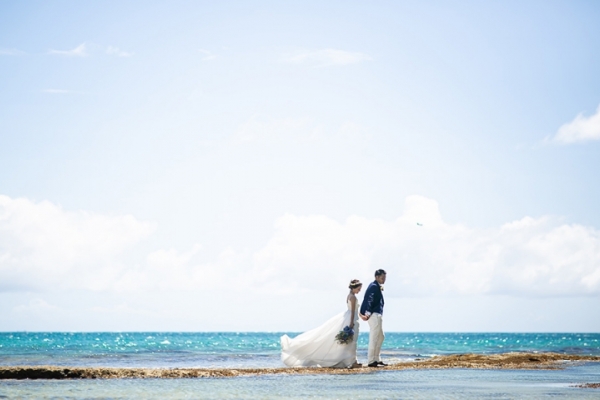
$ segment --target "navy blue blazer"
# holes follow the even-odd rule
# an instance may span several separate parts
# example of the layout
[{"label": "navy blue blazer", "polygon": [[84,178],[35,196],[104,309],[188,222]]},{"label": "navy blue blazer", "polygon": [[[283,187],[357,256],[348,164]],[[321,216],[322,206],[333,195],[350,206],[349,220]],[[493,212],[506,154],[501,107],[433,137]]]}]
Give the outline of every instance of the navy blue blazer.
[{"label": "navy blue blazer", "polygon": [[377,281],[373,281],[368,287],[365,293],[363,302],[360,309],[361,314],[366,315],[366,312],[383,314],[384,300],[382,292],[381,287]]}]

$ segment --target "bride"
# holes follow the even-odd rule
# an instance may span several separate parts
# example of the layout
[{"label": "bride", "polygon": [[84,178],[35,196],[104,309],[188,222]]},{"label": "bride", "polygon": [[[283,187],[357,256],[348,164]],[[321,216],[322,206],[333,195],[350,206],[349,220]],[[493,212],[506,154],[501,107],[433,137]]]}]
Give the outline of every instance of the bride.
[{"label": "bride", "polygon": [[[358,315],[359,306],[356,296],[362,288],[362,283],[355,279],[350,282],[349,291],[346,301],[348,309],[332,318],[319,327],[303,333],[292,339],[285,335],[281,336],[282,360],[288,367],[309,367],[313,366],[324,367],[351,368],[361,367],[356,358],[358,336],[359,332]],[[347,325],[354,330],[354,337],[352,342],[347,344],[339,344],[334,337]]]}]

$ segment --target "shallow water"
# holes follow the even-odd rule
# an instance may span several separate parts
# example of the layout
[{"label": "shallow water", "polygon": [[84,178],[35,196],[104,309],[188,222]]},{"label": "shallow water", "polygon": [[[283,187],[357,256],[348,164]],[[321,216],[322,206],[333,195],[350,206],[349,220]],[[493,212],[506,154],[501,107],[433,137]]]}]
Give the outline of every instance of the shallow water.
[{"label": "shallow water", "polygon": [[[148,367],[281,367],[279,338],[284,333],[260,332],[201,332],[197,333],[151,332],[51,333],[45,332],[0,333],[0,365],[48,365],[81,366]],[[382,355],[390,362],[405,361],[441,354],[472,353],[501,353],[510,351],[553,352],[576,354],[600,355],[600,334],[568,333],[549,333],[386,333]],[[361,334],[359,340],[359,360],[365,360],[369,334]],[[293,337],[297,333],[287,333]]]},{"label": "shallow water", "polygon": [[585,389],[570,387],[575,383],[600,382],[600,363],[590,363],[570,367],[564,370],[460,370],[424,370],[380,371],[369,374],[347,375],[314,375],[292,376],[281,375],[229,378],[73,380],[52,381],[48,380],[1,381],[0,386],[0,398],[47,399],[59,398],[74,399],[117,399],[136,398],[159,399],[241,399],[254,398],[263,399],[338,398],[361,399],[428,399],[432,398],[447,399],[517,399],[559,398],[600,399],[600,389]]},{"label": "shallow water", "polygon": [[[358,399],[389,398],[496,399],[556,397],[561,398],[600,398],[600,390],[572,388],[573,383],[600,382],[600,362],[570,366],[562,371],[490,370],[423,370],[379,371],[368,374],[346,375],[308,375],[294,376],[278,375],[230,378],[172,379],[50,380],[0,380],[0,398],[49,399],[57,398],[78,399],[120,398],[185,399],[195,398],[220,399],[347,398]],[[170,332],[86,333],[18,333],[0,333],[0,365],[45,365],[143,367],[280,367],[279,333],[174,333]],[[390,362],[403,361],[440,354],[471,353],[501,353],[509,351],[548,352],[600,355],[600,334],[454,333],[386,333],[383,351],[384,359]],[[368,336],[363,334],[359,340],[359,360],[365,360]]]}]

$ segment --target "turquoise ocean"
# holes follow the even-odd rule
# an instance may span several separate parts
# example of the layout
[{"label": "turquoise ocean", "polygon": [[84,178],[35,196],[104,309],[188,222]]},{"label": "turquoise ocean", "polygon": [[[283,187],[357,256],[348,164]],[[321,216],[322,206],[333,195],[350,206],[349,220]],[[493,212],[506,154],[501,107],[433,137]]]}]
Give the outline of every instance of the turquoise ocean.
[{"label": "turquoise ocean", "polygon": [[[539,398],[543,397],[600,398],[600,390],[573,388],[573,383],[600,382],[600,366],[596,363],[574,364],[559,371],[453,370],[430,370],[381,371],[370,374],[339,376],[318,375],[296,376],[275,375],[258,377],[185,379],[143,379],[39,381],[0,381],[0,398],[247,398],[433,398]],[[222,368],[281,367],[279,337],[285,333],[293,337],[298,333],[281,332],[67,332],[2,332],[0,336],[0,366],[28,365],[91,366],[168,368],[187,367]],[[388,362],[400,362],[446,354],[469,353],[491,354],[515,351],[600,355],[600,334],[592,333],[386,333],[382,355]],[[368,333],[359,336],[359,361],[365,361]]]}]

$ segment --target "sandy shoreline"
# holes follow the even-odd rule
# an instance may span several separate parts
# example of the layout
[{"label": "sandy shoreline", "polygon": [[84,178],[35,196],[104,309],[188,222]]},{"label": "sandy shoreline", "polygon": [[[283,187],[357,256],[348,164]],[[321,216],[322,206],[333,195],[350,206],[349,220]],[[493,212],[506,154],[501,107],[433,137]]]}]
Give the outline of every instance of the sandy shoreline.
[{"label": "sandy shoreline", "polygon": [[283,374],[290,375],[313,374],[352,374],[411,369],[444,369],[461,368],[484,369],[557,369],[564,368],[567,362],[600,361],[600,356],[591,356],[571,355],[552,353],[507,353],[491,355],[471,354],[440,356],[425,360],[395,364],[376,369],[364,367],[356,369],[314,368],[245,368],[241,369],[225,368],[221,369],[205,368],[121,368],[97,367],[21,366],[0,367],[0,379],[103,379],[126,378],[220,378],[255,375],[266,375]]}]

